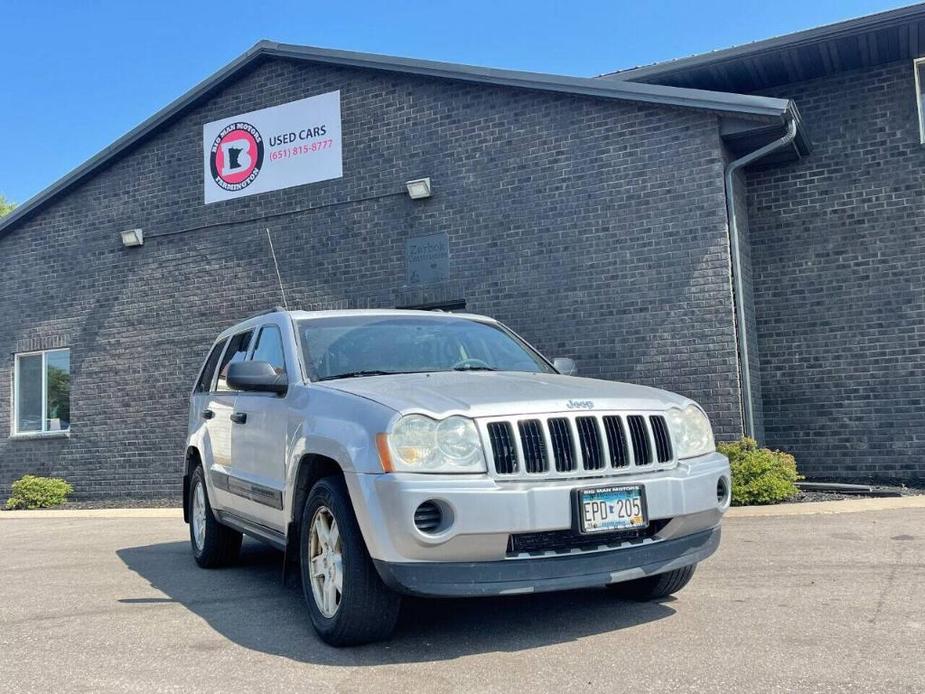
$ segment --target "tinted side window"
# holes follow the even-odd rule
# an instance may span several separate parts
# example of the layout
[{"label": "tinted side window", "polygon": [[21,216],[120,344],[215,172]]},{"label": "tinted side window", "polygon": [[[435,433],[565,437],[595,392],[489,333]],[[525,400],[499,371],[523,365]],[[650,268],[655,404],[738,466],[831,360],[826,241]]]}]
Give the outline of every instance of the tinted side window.
[{"label": "tinted side window", "polygon": [[285,360],[280,329],[276,326],[263,326],[260,331],[253,354],[252,360],[257,361],[264,361],[270,363],[274,368],[278,374],[286,373]]},{"label": "tinted side window", "polygon": [[233,390],[227,386],[226,380],[228,364],[240,362],[245,360],[250,341],[253,334],[252,329],[233,336],[224,355],[220,366],[217,387],[217,391],[228,391]]},{"label": "tinted side window", "polygon": [[194,392],[209,392],[211,389],[211,385],[218,361],[221,355],[222,350],[227,340],[223,340],[216,344],[207,359],[201,375]]}]

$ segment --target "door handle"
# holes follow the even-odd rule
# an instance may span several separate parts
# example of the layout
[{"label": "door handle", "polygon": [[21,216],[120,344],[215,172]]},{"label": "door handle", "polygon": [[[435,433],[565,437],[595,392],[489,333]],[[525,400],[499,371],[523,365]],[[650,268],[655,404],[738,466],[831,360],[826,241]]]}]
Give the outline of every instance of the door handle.
[{"label": "door handle", "polygon": [[247,418],[247,414],[242,412],[236,412],[230,415],[230,420],[235,423],[242,424],[246,423]]},{"label": "door handle", "polygon": [[213,411],[210,409],[206,409],[201,412],[202,419],[211,419],[215,416]]}]

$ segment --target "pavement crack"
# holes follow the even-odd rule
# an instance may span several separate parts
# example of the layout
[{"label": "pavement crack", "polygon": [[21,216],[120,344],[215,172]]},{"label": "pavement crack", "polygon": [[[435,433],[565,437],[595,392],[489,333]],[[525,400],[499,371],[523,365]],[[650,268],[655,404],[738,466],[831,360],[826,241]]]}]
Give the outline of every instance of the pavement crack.
[{"label": "pavement crack", "polygon": [[905,548],[894,548],[895,561],[892,565],[888,573],[885,581],[879,592],[874,611],[870,618],[866,621],[871,624],[875,624],[879,620],[884,608],[886,602],[887,596],[893,593],[893,588],[899,571],[902,565],[902,560]]}]

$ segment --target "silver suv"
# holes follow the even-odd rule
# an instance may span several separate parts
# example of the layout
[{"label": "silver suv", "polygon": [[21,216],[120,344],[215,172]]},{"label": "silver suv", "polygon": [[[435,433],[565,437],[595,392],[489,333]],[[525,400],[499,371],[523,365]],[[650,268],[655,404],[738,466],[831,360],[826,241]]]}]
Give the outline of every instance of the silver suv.
[{"label": "silver suv", "polygon": [[575,377],[572,360],[549,361],[499,321],[476,315],[392,310],[303,312],[278,310],[254,317],[221,333],[208,355],[191,396],[184,482],[184,510],[196,562],[207,569],[235,561],[244,533],[285,551],[285,567],[298,563],[311,620],[323,640],[334,645],[352,645],[388,637],[395,625],[402,593],[423,596],[503,595],[610,585],[622,595],[649,600],[678,591],[690,580],[696,564],[716,551],[730,488],[728,460],[716,452],[710,423],[699,405],[684,397],[648,387]]}]

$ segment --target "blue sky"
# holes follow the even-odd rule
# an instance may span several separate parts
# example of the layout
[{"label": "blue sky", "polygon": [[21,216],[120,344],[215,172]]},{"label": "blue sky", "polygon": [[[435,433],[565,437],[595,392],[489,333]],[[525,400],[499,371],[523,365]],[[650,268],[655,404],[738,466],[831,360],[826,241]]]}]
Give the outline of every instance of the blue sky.
[{"label": "blue sky", "polygon": [[0,67],[2,71],[0,129],[6,140],[0,167],[0,194],[22,203],[261,39],[498,67],[585,76],[739,44],[910,4],[872,0],[654,0],[573,0],[558,3],[551,0],[384,1],[344,0],[337,2],[161,2],[0,0]]}]

